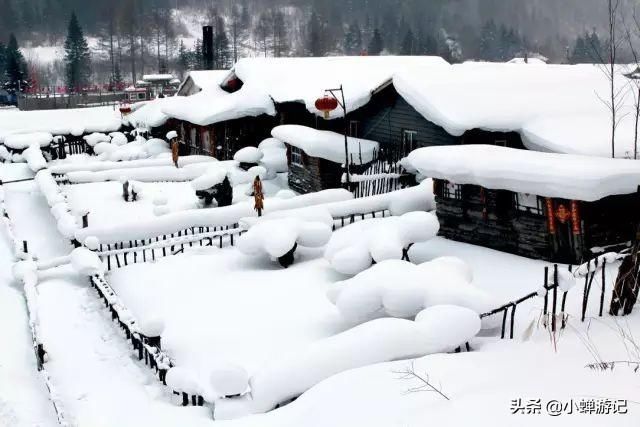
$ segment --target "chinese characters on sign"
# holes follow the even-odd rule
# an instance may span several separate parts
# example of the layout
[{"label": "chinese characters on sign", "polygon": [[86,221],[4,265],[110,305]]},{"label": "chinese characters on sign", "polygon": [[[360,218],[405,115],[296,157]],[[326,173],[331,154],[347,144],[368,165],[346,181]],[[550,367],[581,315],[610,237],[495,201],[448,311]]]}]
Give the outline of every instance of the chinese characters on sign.
[{"label": "chinese characters on sign", "polygon": [[549,416],[555,416],[579,414],[586,415],[623,415],[628,413],[628,401],[620,399],[592,398],[576,400],[572,399],[567,401],[554,400],[544,401],[541,399],[523,399],[519,398],[511,400],[510,410],[512,415],[540,415],[545,414]]}]

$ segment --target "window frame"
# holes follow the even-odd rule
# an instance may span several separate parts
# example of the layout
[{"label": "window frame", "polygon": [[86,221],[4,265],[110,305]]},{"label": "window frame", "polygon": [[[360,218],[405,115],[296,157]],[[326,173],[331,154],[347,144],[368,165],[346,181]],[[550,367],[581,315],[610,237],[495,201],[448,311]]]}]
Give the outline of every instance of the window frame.
[{"label": "window frame", "polygon": [[291,146],[291,154],[290,156],[292,165],[300,166],[304,167],[304,152],[300,148],[293,146]]},{"label": "window frame", "polygon": [[[539,216],[545,216],[546,208],[544,199],[538,195],[527,193],[514,193],[514,200],[515,210],[520,213],[526,213]],[[535,207],[522,204],[520,198],[521,194],[529,196],[535,196],[536,198],[537,206]]]}]

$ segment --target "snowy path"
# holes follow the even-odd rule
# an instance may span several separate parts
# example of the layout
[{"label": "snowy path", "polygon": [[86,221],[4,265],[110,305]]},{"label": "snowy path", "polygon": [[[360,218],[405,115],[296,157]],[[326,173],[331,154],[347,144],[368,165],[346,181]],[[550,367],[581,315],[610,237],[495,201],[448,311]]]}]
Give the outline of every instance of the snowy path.
[{"label": "snowy path", "polygon": [[[211,417],[207,408],[182,408],[172,403],[172,396],[154,377],[151,371],[132,358],[131,348],[111,322],[108,314],[84,278],[80,278],[66,265],[45,273],[38,286],[39,297],[38,302],[42,339],[48,354],[47,369],[64,408],[67,419],[72,426],[138,426],[142,425],[169,426],[183,425],[196,426],[211,425]],[[17,239],[29,241],[29,251],[44,259],[67,254],[71,247],[57,231],[45,200],[32,183],[24,183],[5,188],[8,213],[14,222]],[[18,378],[0,382],[0,419],[4,420],[2,397],[4,393],[3,384],[15,384]],[[4,411],[12,416],[11,402]],[[9,426],[20,425],[9,419]],[[8,274],[11,270],[8,266],[2,270]]]},{"label": "snowy path", "polygon": [[0,343],[2,343],[0,353],[0,427],[23,427],[31,426],[48,427],[57,425],[56,417],[45,386],[37,371],[28,324],[26,305],[20,290],[15,288],[12,282],[11,271],[12,256],[7,235],[3,228],[0,232],[0,325]]}]

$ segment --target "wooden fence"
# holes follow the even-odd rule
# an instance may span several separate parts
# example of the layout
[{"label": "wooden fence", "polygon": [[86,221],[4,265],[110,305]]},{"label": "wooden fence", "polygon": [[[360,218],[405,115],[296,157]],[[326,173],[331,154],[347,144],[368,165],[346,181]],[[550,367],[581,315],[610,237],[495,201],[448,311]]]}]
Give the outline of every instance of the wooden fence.
[{"label": "wooden fence", "polygon": [[351,189],[356,198],[360,198],[384,194],[404,188],[407,175],[400,163],[402,157],[399,152],[387,150],[373,151],[373,161],[367,164],[363,164],[361,154],[358,161],[354,161],[353,153],[351,157],[350,171]]},{"label": "wooden fence", "polygon": [[231,226],[209,227],[194,227],[169,235],[158,236],[152,239],[132,240],[127,243],[123,242],[112,244],[100,244],[98,254],[107,265],[107,270],[124,267],[130,264],[143,263],[184,252],[185,247],[191,247],[195,246],[206,247],[217,246],[221,248],[228,246],[235,246],[237,240],[246,230],[240,228],[237,223]]},{"label": "wooden fence", "polygon": [[[124,305],[110,285],[102,275],[94,275],[89,277],[90,284],[97,292],[110,312],[112,321],[117,322],[119,326],[134,349],[137,353],[138,360],[143,361],[150,369],[154,370],[157,375],[158,380],[167,386],[166,379],[167,371],[175,365],[172,359],[162,350],[161,341],[161,337],[150,337],[146,336],[139,331],[134,316]],[[190,404],[194,406],[204,406],[204,398],[200,395],[190,395],[184,392],[177,393],[174,389],[173,393],[182,396],[182,405],[187,406]]]},{"label": "wooden fence", "polygon": [[[561,291],[559,283],[559,272],[557,263],[553,268],[553,274],[551,283],[549,283],[549,267],[545,267],[544,285],[543,286],[545,290],[543,314],[545,317],[550,316],[551,324],[551,331],[555,333],[558,329],[557,320],[557,314],[562,313],[560,329],[564,329],[566,326],[565,308],[568,291]],[[584,322],[589,301],[590,292],[595,277],[600,271],[602,276],[601,290],[599,297],[599,317],[603,317],[606,286],[606,268],[607,264],[605,259],[596,258],[587,263],[587,272],[584,277],[584,283],[583,296],[581,310],[581,321]],[[502,314],[501,338],[506,339],[507,328],[509,331],[509,339],[514,339],[515,317],[515,312],[518,305],[539,295],[537,291],[528,294],[516,300],[503,305],[489,312],[480,315],[481,318]],[[561,299],[559,299],[559,289],[562,293]],[[572,266],[569,266],[569,273],[573,270]]]}]

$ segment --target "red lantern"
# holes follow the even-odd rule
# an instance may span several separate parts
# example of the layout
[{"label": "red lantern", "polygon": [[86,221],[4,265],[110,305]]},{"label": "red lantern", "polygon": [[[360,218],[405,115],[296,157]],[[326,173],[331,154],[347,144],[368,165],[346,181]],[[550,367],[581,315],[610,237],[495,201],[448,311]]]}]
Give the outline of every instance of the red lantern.
[{"label": "red lantern", "polygon": [[326,95],[325,96],[316,100],[315,105],[316,109],[324,113],[325,120],[330,118],[330,112],[336,110],[338,106],[338,100],[333,97]]},{"label": "red lantern", "polygon": [[123,117],[131,113],[132,111],[131,105],[128,103],[121,103],[119,109]]}]

